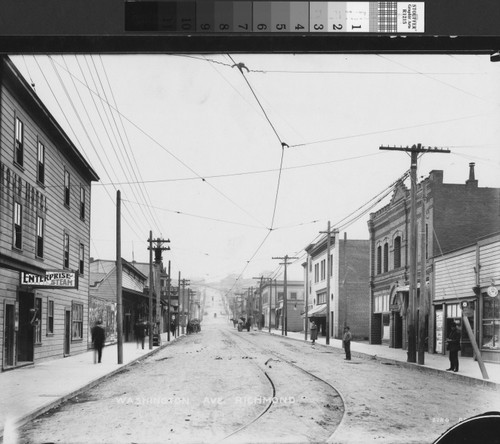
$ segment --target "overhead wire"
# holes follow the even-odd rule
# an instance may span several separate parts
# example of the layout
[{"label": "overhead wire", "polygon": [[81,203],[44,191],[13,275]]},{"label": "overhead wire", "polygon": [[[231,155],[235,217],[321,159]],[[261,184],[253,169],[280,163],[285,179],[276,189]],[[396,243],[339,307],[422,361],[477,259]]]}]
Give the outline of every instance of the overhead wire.
[{"label": "overhead wire", "polygon": [[[37,59],[34,58],[35,61],[56,102],[68,125],[70,130],[73,134],[73,136],[80,147],[82,154],[84,154],[90,164],[86,151],[82,142],[81,142],[68,118],[67,113],[63,110],[62,106],[57,97],[53,89],[46,76]],[[133,231],[133,227],[129,224],[128,220],[124,220],[132,231]],[[78,113],[76,113],[79,120],[82,125],[81,119]],[[56,69],[56,77],[60,78],[59,74]],[[62,83],[61,85],[68,95],[67,88],[66,90]],[[113,200],[108,191],[108,195],[113,202]],[[51,58],[48,59],[52,62]],[[91,144],[92,148],[93,146],[92,142]],[[86,132],[86,133],[88,137],[88,133]],[[74,104],[71,105],[74,106]]]},{"label": "overhead wire", "polygon": [[[135,157],[133,157],[133,151],[129,143],[129,148],[131,149],[127,149],[127,145],[124,140],[124,137],[128,142],[130,141],[126,135],[126,131],[122,123],[122,129],[125,135],[123,136],[119,126],[116,121],[115,114],[109,105],[110,101],[107,96],[106,91],[102,82],[96,65],[93,57],[91,56],[92,63],[97,74],[107,104],[117,133],[121,143],[117,143],[118,148],[122,148],[126,156],[125,163],[131,172],[134,178],[138,181],[138,176],[136,172],[137,164]],[[106,70],[103,64],[101,62],[102,69],[104,73],[110,93],[114,103],[114,108],[118,109],[116,101],[114,97],[113,90],[109,81]],[[151,222],[155,225],[158,231],[161,232],[160,225],[156,216],[152,211],[150,205],[147,208]],[[150,201],[143,190],[144,187],[139,185],[137,188],[144,201],[150,204]],[[129,153],[130,150],[132,153],[132,157]],[[121,116],[118,111],[118,116]],[[101,57],[100,60],[102,62]]]},{"label": "overhead wire", "polygon": [[[250,213],[244,208],[226,195],[211,183],[203,176],[185,162],[178,156],[171,151],[133,121],[123,114],[120,113],[122,117],[142,134],[177,161],[180,164],[197,176],[200,180],[208,185],[216,192],[247,215],[263,226],[265,226],[265,224],[257,219],[254,215]],[[82,83],[87,88],[88,88],[90,93],[98,97],[101,102],[105,100],[95,91],[86,84],[83,83],[80,79],[76,78],[76,80]],[[117,112],[120,112],[111,105],[110,106]],[[70,71],[69,75],[73,75]]]},{"label": "overhead wire", "polygon": [[[126,177],[131,177],[130,170],[130,162],[128,162],[120,148],[121,145],[116,134],[115,129],[111,121],[105,106],[108,102],[99,74],[95,68],[95,65],[91,56],[91,60],[94,67],[94,72],[92,68],[84,54],[83,59],[87,67],[87,70],[93,83],[94,87],[98,93],[98,96],[101,96],[99,85],[100,85],[104,95],[105,100],[100,100],[101,110],[96,106],[96,110],[100,118],[104,130],[109,142],[111,148],[115,156],[122,173]],[[141,214],[146,225],[149,221],[147,216],[141,208]],[[139,199],[135,187],[130,187],[130,190],[136,199]],[[103,118],[104,114],[107,124],[106,124]]]}]

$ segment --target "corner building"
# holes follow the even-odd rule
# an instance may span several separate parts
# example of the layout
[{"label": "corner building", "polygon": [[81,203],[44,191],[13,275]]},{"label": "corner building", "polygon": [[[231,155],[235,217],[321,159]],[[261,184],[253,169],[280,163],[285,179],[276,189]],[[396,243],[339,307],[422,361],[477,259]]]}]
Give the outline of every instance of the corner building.
[{"label": "corner building", "polygon": [[[417,319],[424,315],[426,336],[425,350],[429,352],[443,352],[436,349],[436,332],[442,337],[448,334],[440,326],[436,327],[435,310],[442,308],[432,302],[440,299],[441,295],[433,294],[435,274],[434,259],[445,254],[475,243],[480,239],[497,232],[500,225],[500,188],[480,188],[475,177],[475,166],[472,162],[469,166],[469,177],[464,184],[447,184],[443,182],[443,170],[432,170],[428,177],[417,185],[416,198],[417,250],[417,309],[423,297],[423,313],[417,313]],[[371,215],[368,223],[370,238],[370,343],[375,344],[386,343],[389,347],[408,349],[407,318],[409,301],[410,191],[402,182],[397,185],[389,204]],[[471,353],[470,347],[466,346],[465,353]],[[460,317],[458,310],[454,317]]]},{"label": "corner building", "polygon": [[[0,352],[2,370],[12,369],[46,359],[67,356],[87,350],[89,286],[90,206],[91,182],[99,180],[96,174],[8,57],[2,56],[0,61],[0,341],[2,346]],[[40,284],[45,276],[53,272],[55,276],[66,278]],[[32,278],[24,284],[20,277],[28,275]]]}]

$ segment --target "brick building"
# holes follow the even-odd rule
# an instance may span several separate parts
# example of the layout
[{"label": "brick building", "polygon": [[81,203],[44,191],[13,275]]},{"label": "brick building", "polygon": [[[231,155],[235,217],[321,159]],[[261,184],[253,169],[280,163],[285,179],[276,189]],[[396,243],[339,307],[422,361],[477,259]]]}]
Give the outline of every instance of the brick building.
[{"label": "brick building", "polygon": [[[435,352],[435,320],[431,312],[432,301],[439,295],[432,294],[432,284],[434,277],[433,258],[437,257],[475,242],[481,238],[497,232],[500,225],[500,189],[492,188],[480,188],[475,177],[475,166],[472,162],[469,166],[469,177],[464,184],[447,184],[443,182],[443,171],[432,171],[427,178],[417,184],[416,195],[416,218],[418,237],[418,271],[417,308],[422,286],[426,289],[422,294],[427,308],[421,315],[425,316],[425,327],[427,334],[426,350]],[[406,349],[408,341],[407,332],[407,312],[409,301],[409,241],[410,219],[410,192],[402,182],[397,185],[389,204],[371,215],[368,222],[370,237],[370,342],[374,344],[387,343],[390,347]]]},{"label": "brick building", "polygon": [[0,359],[4,370],[50,358],[62,357],[87,350],[90,223],[91,182],[99,180],[97,175],[10,60],[5,56],[0,58],[0,341]]},{"label": "brick building", "polygon": [[335,231],[330,241],[330,269],[327,273],[327,237],[325,236],[315,244],[311,244],[305,249],[308,255],[304,270],[308,304],[307,311],[307,317],[309,321],[314,320],[318,326],[318,334],[326,335],[327,297],[327,279],[330,279],[330,337],[341,338],[343,334],[344,326],[349,325],[354,338],[359,339],[368,339],[369,331],[368,327],[370,314],[369,298],[369,240],[347,240],[347,233],[342,240]]}]

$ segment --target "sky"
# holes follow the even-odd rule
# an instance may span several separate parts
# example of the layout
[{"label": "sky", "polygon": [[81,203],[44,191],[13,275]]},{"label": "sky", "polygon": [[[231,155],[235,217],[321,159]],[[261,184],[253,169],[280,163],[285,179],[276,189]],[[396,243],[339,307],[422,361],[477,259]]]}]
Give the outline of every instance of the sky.
[{"label": "sky", "polygon": [[500,64],[492,63],[487,55],[304,54],[126,55],[12,55],[15,64],[100,177],[100,181],[92,184],[90,257],[113,260],[116,253],[116,193],[120,190],[122,201],[122,257],[129,261],[148,262],[148,237],[169,239],[170,250],[162,253],[165,266],[170,259],[173,274],[197,281],[216,282],[231,274],[247,280],[261,276],[283,279],[283,261],[275,257],[294,257],[287,271],[290,279],[301,279],[306,246],[317,241],[329,223],[352,239],[368,239],[367,221],[370,214],[389,202],[391,186],[410,168],[410,156],[405,152],[380,150],[381,146],[410,146],[420,143],[425,146],[449,149],[452,153],[431,153],[420,156],[417,175],[420,180],[434,170],[444,170],[444,183],[464,183],[468,178],[470,162],[474,162],[479,187],[500,187]]}]

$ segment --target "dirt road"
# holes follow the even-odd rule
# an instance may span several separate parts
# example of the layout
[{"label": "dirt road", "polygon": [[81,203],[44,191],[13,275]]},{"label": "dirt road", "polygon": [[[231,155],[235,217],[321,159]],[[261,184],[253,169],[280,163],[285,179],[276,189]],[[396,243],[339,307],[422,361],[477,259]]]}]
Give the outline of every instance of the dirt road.
[{"label": "dirt road", "polygon": [[239,332],[226,320],[218,318],[203,324],[201,333],[190,335],[170,344],[157,354],[135,365],[68,403],[27,425],[21,432],[22,442],[106,443],[123,442],[144,443],[161,442],[184,443],[282,443],[324,442],[355,443],[377,442],[390,443],[431,442],[453,424],[464,418],[491,410],[500,410],[499,393],[486,388],[465,385],[436,376],[368,359],[345,360],[342,351],[255,331]]}]

